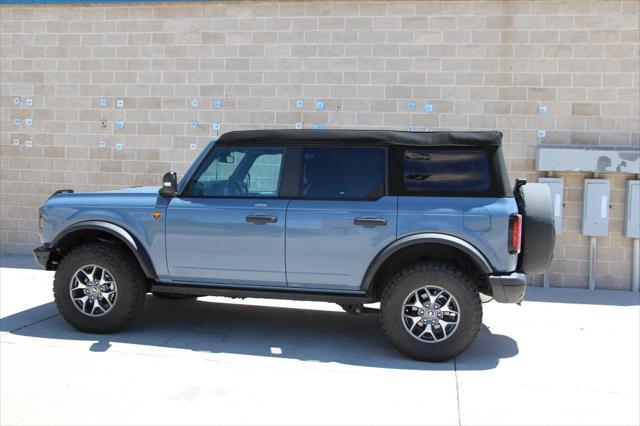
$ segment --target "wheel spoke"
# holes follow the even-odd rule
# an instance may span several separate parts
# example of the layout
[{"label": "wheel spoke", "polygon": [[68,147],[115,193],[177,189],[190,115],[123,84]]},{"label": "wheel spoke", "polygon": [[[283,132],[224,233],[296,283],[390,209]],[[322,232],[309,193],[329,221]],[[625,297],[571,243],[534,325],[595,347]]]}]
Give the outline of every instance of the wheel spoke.
[{"label": "wheel spoke", "polygon": [[411,332],[412,334],[416,326],[420,321],[421,318],[419,317],[412,317],[408,316],[407,318],[409,318],[412,322],[412,324],[409,331]]},{"label": "wheel spoke", "polygon": [[431,335],[431,337],[435,340],[436,338],[433,332],[433,329],[431,323],[428,323],[423,331],[417,336],[419,339],[427,333]]},{"label": "wheel spoke", "polygon": [[92,266],[91,272],[90,274],[88,273],[83,269],[82,269],[78,272],[82,272],[85,276],[86,277],[88,282],[93,282],[95,278],[94,277],[95,272],[96,268],[95,266]]},{"label": "wheel spoke", "polygon": [[443,339],[447,337],[448,337],[447,332],[446,326],[449,325],[451,325],[451,323],[448,323],[442,320],[439,320],[438,323],[439,324],[443,334]]},{"label": "wheel spoke", "polygon": [[423,306],[419,293],[418,295],[418,291],[414,291],[413,294],[413,298],[411,298],[415,301],[409,303],[405,303],[404,307],[414,307],[420,309],[424,308],[424,304]]},{"label": "wheel spoke", "polygon": [[112,308],[111,307],[113,304],[111,300],[111,295],[115,293],[112,291],[113,292],[105,293],[103,291],[102,297],[107,303],[108,304],[108,308]]},{"label": "wheel spoke", "polygon": [[86,312],[86,305],[89,298],[88,296],[84,295],[84,296],[76,298],[73,298],[73,301],[76,302],[81,302],[81,311]]},{"label": "wheel spoke", "polygon": [[[100,285],[109,284],[113,283],[113,280],[109,273],[104,269],[102,269],[102,270],[99,282]],[[109,279],[106,278],[108,277]]]},{"label": "wheel spoke", "polygon": [[444,305],[440,308],[441,312],[446,313],[451,313],[458,314],[458,312],[454,309],[451,308],[452,297],[450,296],[446,304]]},{"label": "wheel spoke", "polygon": [[429,297],[430,304],[433,305],[437,303],[437,299],[443,294],[444,290],[440,289],[440,290],[435,296],[431,294],[432,293],[428,290],[427,289],[427,293]]},{"label": "wheel spoke", "polygon": [[71,289],[73,290],[84,289],[88,287],[83,283],[76,277],[74,280],[74,281],[76,285]]},{"label": "wheel spoke", "polygon": [[91,278],[84,270],[80,269],[74,275],[75,280],[80,284],[84,286],[85,286],[86,283],[90,283],[91,282]]},{"label": "wheel spoke", "polygon": [[97,298],[93,300],[93,305],[90,313],[93,314],[95,314],[96,313],[96,309],[101,309],[104,313],[105,311],[99,303],[99,298]]}]

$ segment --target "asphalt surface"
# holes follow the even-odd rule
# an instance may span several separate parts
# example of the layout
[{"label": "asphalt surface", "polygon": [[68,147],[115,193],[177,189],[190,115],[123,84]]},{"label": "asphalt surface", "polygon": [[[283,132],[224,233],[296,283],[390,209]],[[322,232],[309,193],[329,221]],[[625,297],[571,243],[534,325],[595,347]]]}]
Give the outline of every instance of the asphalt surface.
[{"label": "asphalt surface", "polygon": [[405,358],[388,344],[379,328],[377,314],[350,316],[331,304],[246,299],[240,301],[209,297],[191,301],[167,301],[148,296],[142,315],[125,331],[108,336],[77,333],[58,315],[51,294],[52,273],[38,269],[30,257],[1,256],[0,277],[0,424],[367,424],[603,424],[640,425],[640,295],[626,292],[530,288],[523,306],[484,304],[484,324],[476,341],[468,351],[453,361],[438,364],[420,363]]}]

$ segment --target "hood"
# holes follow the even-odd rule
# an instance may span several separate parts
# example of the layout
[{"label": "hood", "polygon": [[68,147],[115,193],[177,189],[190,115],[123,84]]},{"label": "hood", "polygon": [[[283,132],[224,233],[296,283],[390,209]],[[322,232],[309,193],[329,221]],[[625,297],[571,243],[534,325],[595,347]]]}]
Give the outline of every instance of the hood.
[{"label": "hood", "polygon": [[61,193],[53,196],[45,202],[44,207],[86,206],[107,206],[116,208],[121,207],[143,207],[156,205],[160,197],[158,192],[160,187],[133,187],[116,190],[96,192],[74,193]]}]

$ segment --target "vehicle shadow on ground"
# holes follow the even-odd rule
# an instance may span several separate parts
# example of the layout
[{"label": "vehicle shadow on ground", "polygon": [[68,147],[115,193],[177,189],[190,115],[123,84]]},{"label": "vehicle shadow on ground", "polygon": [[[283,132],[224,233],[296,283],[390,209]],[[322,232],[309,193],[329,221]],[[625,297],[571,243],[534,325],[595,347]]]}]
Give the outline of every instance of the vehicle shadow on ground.
[{"label": "vehicle shadow on ground", "polygon": [[526,292],[524,302],[536,302],[555,303],[578,304],[617,306],[636,306],[640,305],[640,293],[621,290],[606,290],[600,289],[596,290],[592,290],[577,288],[545,288],[528,286]]},{"label": "vehicle shadow on ground", "polygon": [[[201,352],[235,354],[345,364],[368,367],[415,370],[453,370],[453,362],[439,363],[426,363],[410,360],[394,350],[387,341],[380,330],[377,313],[351,316],[343,312],[259,306],[204,300],[172,301],[148,296],[143,312],[125,331],[107,335],[87,334],[72,329],[58,314],[54,303],[48,303],[0,319],[0,330],[17,335],[39,338],[94,342],[90,351],[108,351],[112,343],[122,343],[182,349]],[[484,370],[496,368],[501,359],[518,355],[518,344],[508,336],[492,334],[484,324],[476,341],[458,360],[457,369]]]}]

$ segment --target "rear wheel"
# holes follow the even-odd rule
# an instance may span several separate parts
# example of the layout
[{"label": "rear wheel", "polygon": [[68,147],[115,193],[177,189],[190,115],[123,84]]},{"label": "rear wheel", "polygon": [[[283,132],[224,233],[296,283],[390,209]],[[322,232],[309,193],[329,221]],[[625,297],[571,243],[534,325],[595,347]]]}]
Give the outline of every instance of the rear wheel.
[{"label": "rear wheel", "polygon": [[448,360],[465,351],[477,336],[482,322],[482,308],[478,292],[470,277],[459,269],[447,264],[436,262],[421,262],[403,268],[396,274],[385,288],[382,296],[380,319],[383,331],[394,347],[404,354],[414,359],[435,362]]},{"label": "rear wheel", "polygon": [[104,243],[92,243],[75,248],[62,258],[55,276],[53,289],[55,302],[63,318],[71,325],[81,331],[95,333],[106,333],[115,331],[123,327],[139,314],[143,306],[146,292],[146,280],[137,263],[126,250],[118,246]]}]

